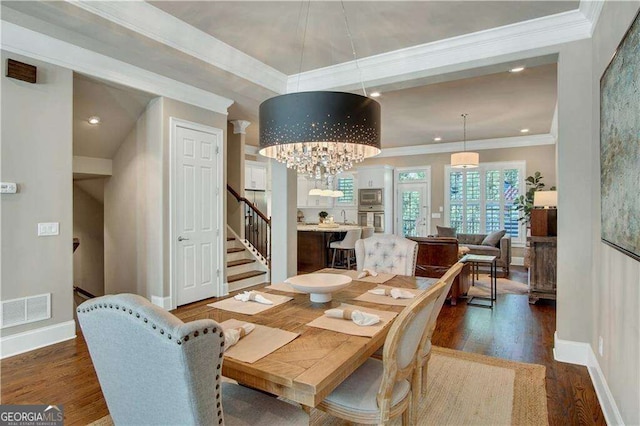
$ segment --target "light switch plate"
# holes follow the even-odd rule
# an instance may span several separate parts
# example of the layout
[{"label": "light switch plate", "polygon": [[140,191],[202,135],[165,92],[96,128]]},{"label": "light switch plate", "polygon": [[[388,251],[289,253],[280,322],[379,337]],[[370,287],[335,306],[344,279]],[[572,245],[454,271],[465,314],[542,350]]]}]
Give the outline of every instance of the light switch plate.
[{"label": "light switch plate", "polygon": [[54,236],[59,235],[59,223],[57,222],[52,222],[50,223],[38,223],[38,236]]},{"label": "light switch plate", "polygon": [[439,219],[441,218],[441,214],[439,213],[432,213],[431,216],[433,219]]},{"label": "light switch plate", "polygon": [[17,184],[12,182],[0,182],[0,193],[5,194],[13,194],[17,193]]}]

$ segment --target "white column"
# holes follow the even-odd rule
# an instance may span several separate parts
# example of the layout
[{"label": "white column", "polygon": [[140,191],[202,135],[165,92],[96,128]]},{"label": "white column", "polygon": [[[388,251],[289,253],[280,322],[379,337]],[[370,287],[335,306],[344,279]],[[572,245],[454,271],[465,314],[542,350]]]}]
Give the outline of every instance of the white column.
[{"label": "white column", "polygon": [[295,171],[289,170],[284,164],[271,160],[272,178],[272,216],[271,271],[271,282],[277,283],[297,274],[297,216],[297,183]]}]

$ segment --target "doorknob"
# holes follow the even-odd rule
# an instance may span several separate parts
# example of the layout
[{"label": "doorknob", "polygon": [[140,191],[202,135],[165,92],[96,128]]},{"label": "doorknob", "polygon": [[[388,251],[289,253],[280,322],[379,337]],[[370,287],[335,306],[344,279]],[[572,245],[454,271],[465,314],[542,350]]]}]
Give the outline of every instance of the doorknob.
[{"label": "doorknob", "polygon": [[189,240],[189,238],[184,238],[186,237],[179,236],[178,239],[179,242],[186,240]]}]

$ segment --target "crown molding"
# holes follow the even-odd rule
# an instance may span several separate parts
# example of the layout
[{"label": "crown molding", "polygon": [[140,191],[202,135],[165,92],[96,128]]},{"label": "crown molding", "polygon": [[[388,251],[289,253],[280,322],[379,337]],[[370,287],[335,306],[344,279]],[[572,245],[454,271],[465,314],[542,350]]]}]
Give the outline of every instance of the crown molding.
[{"label": "crown molding", "polygon": [[[362,80],[367,85],[381,85],[453,71],[504,62],[509,55],[531,56],[530,50],[548,48],[565,43],[591,37],[592,24],[581,11],[577,10],[570,11],[429,43],[363,58],[358,60]],[[288,92],[295,91],[299,80],[298,91],[323,90],[335,88],[356,87],[360,84],[360,75],[357,71],[355,61],[351,61],[336,65],[289,76],[287,87]],[[589,16],[592,16],[595,9],[590,9]]]},{"label": "crown molding", "polygon": [[222,114],[227,115],[229,106],[233,105],[233,100],[226,98],[160,75],[112,58],[42,34],[2,20],[2,38],[0,42],[0,47],[4,50],[36,59],[109,81],[115,82],[133,88],[180,101]]},{"label": "crown molding", "polygon": [[284,93],[287,82],[287,76],[253,57],[186,23],[170,14],[143,1],[109,1],[65,0],[73,5],[107,20],[210,64],[277,93]]},{"label": "crown molding", "polygon": [[[467,151],[476,151],[494,149],[515,148],[548,145],[552,145],[556,143],[556,139],[550,134],[535,135],[478,140],[466,141],[466,147]],[[409,146],[389,148],[383,148],[382,152],[375,158],[390,157],[409,156],[444,153],[450,153],[464,150],[463,141],[455,142]]]},{"label": "crown molding", "polygon": [[590,36],[592,36],[600,16],[602,9],[604,5],[604,0],[581,0],[579,6],[579,10],[591,24]]}]

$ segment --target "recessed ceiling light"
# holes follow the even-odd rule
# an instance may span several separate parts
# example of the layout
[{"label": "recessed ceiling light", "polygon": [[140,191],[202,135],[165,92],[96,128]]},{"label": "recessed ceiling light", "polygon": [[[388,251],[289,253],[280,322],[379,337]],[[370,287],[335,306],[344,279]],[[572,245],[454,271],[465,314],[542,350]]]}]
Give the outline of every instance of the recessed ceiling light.
[{"label": "recessed ceiling light", "polygon": [[381,93],[376,91],[377,92],[372,92],[370,93],[370,97],[380,97]]},{"label": "recessed ceiling light", "polygon": [[522,133],[528,133],[529,131],[529,129],[528,128],[524,128],[519,131]]},{"label": "recessed ceiling light", "polygon": [[522,71],[526,68],[524,67],[517,67],[510,69],[509,72],[513,73],[517,73]]},{"label": "recessed ceiling light", "polygon": [[434,140],[435,141],[437,142],[442,140],[442,138],[440,137],[435,137]]},{"label": "recessed ceiling light", "polygon": [[101,123],[101,121],[100,117],[96,116],[91,116],[93,117],[89,117],[88,122],[92,125],[97,125]]}]

